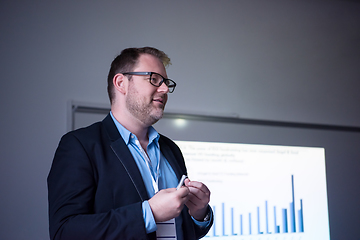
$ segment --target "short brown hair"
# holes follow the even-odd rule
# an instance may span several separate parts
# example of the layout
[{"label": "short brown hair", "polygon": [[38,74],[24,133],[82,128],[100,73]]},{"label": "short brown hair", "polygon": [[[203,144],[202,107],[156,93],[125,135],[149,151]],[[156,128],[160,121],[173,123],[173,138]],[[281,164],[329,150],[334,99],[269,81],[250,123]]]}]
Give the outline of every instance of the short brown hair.
[{"label": "short brown hair", "polygon": [[116,74],[120,73],[129,72],[133,71],[133,70],[136,65],[141,54],[149,54],[153,56],[158,58],[164,65],[166,67],[171,64],[170,59],[164,52],[155,48],[151,47],[144,47],[142,48],[128,48],[123,50],[113,61],[110,68],[108,76],[108,84],[107,89],[109,98],[111,103],[113,103],[114,96],[114,92],[113,79]]}]

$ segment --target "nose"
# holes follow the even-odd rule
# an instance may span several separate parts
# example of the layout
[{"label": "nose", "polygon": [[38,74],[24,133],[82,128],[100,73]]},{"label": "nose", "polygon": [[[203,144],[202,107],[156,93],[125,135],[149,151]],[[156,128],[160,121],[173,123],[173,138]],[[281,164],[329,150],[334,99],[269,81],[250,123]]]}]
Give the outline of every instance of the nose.
[{"label": "nose", "polygon": [[169,92],[169,88],[168,87],[165,83],[164,81],[158,88],[159,93],[160,92],[163,92],[168,93]]}]

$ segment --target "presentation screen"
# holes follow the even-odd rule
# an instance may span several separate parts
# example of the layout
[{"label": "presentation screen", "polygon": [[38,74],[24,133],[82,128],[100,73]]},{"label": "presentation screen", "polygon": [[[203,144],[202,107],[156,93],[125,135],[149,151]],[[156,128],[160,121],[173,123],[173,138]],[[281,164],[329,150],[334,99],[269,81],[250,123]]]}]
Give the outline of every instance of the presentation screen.
[{"label": "presentation screen", "polygon": [[[333,239],[357,239],[360,234],[360,173],[360,129],[355,127],[346,127],[250,120],[187,114],[165,113],[163,118],[153,126],[160,133],[174,140],[182,150],[186,163],[190,179],[204,182],[212,192],[210,203],[214,211],[215,222],[206,239],[285,239],[320,240]],[[100,121],[110,112],[108,108],[73,105],[69,130],[89,125],[96,121]]]},{"label": "presentation screen", "polygon": [[202,181],[211,189],[211,205],[214,210],[215,222],[207,237],[219,239],[310,239],[357,239],[360,234],[359,224],[360,204],[360,129],[333,126],[302,124],[250,120],[250,121],[227,118],[200,116],[181,114],[166,114],[154,127],[161,133],[175,140],[183,152],[188,169],[190,179]]},{"label": "presentation screen", "polygon": [[188,170],[188,178],[206,183],[212,193],[210,203],[214,213],[214,224],[207,236],[211,239],[255,239],[279,239],[280,235],[284,239],[329,239],[329,229],[324,148],[297,147],[265,145],[184,141],[176,141],[184,156]]}]

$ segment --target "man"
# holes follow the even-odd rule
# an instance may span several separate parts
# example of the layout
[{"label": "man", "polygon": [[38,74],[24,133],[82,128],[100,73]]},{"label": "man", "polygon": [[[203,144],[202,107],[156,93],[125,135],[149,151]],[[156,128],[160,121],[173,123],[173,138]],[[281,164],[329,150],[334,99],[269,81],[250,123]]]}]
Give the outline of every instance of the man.
[{"label": "man", "polygon": [[167,78],[165,67],[170,64],[170,60],[165,53],[154,48],[127,48],[112,62],[108,77],[108,92],[111,104],[111,111],[105,119],[88,127],[70,132],[63,136],[56,151],[48,178],[50,239],[154,239],[162,237],[176,237],[184,240],[201,238],[209,231],[213,220],[211,209],[208,204],[210,199],[210,190],[202,183],[186,179],[183,187],[175,189],[181,176],[188,174],[180,149],[169,139],[157,133],[152,125],[162,118],[168,95],[176,86],[175,82]]}]

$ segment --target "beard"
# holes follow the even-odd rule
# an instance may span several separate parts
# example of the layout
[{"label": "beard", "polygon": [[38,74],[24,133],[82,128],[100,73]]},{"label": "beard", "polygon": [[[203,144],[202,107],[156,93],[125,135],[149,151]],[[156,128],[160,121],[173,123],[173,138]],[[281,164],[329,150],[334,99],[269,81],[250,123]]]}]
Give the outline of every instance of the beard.
[{"label": "beard", "polygon": [[128,95],[126,99],[126,106],[128,110],[131,114],[145,125],[150,126],[154,124],[163,117],[163,112],[165,107],[165,103],[161,108],[157,106],[153,103],[152,98],[149,99],[143,96],[142,97],[131,83],[128,90]]}]

